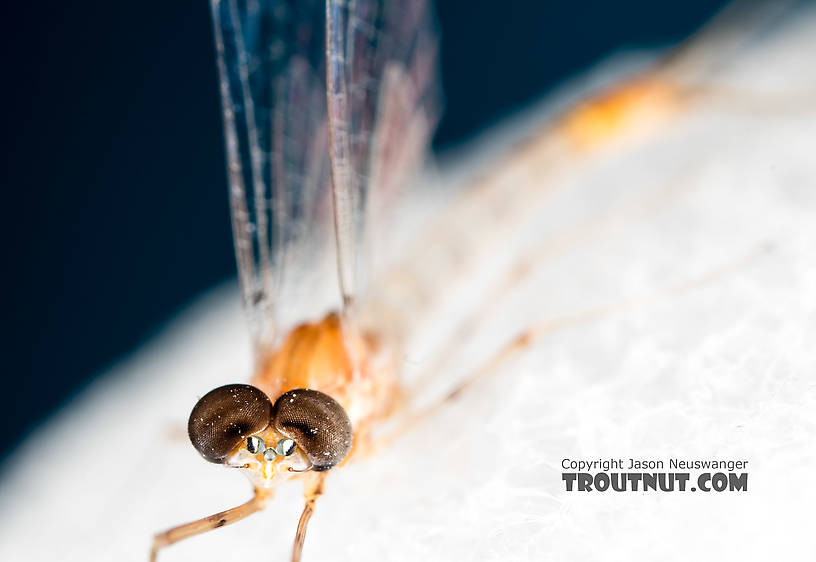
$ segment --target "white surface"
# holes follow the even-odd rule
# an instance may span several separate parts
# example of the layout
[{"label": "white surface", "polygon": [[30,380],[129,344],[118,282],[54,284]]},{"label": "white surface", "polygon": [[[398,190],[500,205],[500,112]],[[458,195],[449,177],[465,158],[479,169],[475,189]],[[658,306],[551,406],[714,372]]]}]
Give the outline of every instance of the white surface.
[{"label": "white surface", "polygon": [[[487,237],[499,235],[487,225],[472,225],[471,243],[484,250],[471,271],[438,290],[445,298],[413,332],[406,354],[406,370],[421,371],[459,318],[481,305],[477,289],[502,273],[511,257],[543,242],[535,272],[501,301],[473,337],[452,351],[460,354],[437,378],[441,386],[466,373],[524,326],[677,286],[723,268],[703,285],[558,330],[534,343],[533,349],[378,457],[333,473],[311,524],[304,554],[305,560],[814,560],[816,555],[812,513],[816,500],[816,192],[816,85],[811,56],[816,50],[816,22],[810,13],[742,55],[738,65],[718,78],[771,91],[758,106],[725,100],[689,105],[650,142],[599,152],[539,180],[548,195],[511,209],[509,238],[491,246]],[[198,397],[218,384],[246,380],[250,367],[249,348],[236,288],[230,285],[205,296],[140,351],[127,358],[33,436],[7,464],[0,487],[0,561],[145,561],[152,532],[236,505],[248,498],[249,488],[242,474],[203,462],[184,438],[185,418]],[[561,459],[629,458],[748,459],[749,490],[737,493],[566,493],[561,479]],[[266,513],[169,548],[161,561],[287,560],[301,503],[297,486],[283,489]],[[658,201],[632,214],[641,201]]]}]

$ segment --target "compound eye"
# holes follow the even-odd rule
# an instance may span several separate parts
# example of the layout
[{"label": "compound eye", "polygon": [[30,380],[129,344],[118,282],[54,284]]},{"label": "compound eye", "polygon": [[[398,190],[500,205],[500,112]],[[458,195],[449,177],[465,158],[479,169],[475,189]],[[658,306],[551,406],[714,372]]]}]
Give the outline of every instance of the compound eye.
[{"label": "compound eye", "polygon": [[220,464],[225,462],[227,456],[249,436],[262,430],[269,426],[272,407],[271,402],[264,392],[254,386],[243,384],[233,384],[216,388],[202,397],[192,410],[188,423],[188,433],[193,446],[207,461]]},{"label": "compound eye", "polygon": [[331,397],[319,391],[304,389],[297,389],[282,394],[274,403],[272,419],[276,430],[293,441],[291,451],[295,451],[295,444],[307,457],[315,471],[325,471],[340,463],[351,448],[353,433],[350,421],[343,407]]}]

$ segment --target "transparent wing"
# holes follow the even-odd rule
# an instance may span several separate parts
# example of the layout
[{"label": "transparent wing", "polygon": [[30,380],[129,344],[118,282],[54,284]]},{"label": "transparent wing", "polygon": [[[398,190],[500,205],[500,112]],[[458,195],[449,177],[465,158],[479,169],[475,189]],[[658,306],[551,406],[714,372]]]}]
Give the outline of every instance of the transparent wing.
[{"label": "transparent wing", "polygon": [[258,352],[266,352],[296,322],[315,317],[338,304],[338,281],[344,304],[349,305],[361,282],[366,242],[373,208],[386,206],[423,152],[436,121],[436,45],[427,4],[422,1],[403,2],[295,0],[211,0],[225,125],[230,201],[237,259],[244,305]]},{"label": "transparent wing", "polygon": [[439,114],[439,94],[436,77],[436,36],[428,3],[422,0],[382,1],[370,0],[326,0],[328,69],[327,74],[329,123],[337,250],[338,272],[344,304],[348,306],[363,286],[366,238],[371,238],[372,208],[386,206],[424,152]]},{"label": "transparent wing", "polygon": [[331,291],[324,287],[330,277],[335,291],[332,208],[329,167],[325,88],[325,7],[321,0],[266,1],[236,0],[211,0],[225,127],[230,201],[234,239],[244,307],[249,318],[251,334],[259,352],[270,348],[291,324],[304,316],[315,315],[330,305]]}]

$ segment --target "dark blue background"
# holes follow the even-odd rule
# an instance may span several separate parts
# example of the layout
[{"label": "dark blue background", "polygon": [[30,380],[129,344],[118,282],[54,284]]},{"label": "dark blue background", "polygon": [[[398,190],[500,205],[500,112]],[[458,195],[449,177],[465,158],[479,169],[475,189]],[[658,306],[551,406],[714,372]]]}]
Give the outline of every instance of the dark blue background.
[{"label": "dark blue background", "polygon": [[[80,3],[35,2],[5,10],[3,89],[7,143],[3,193],[5,249],[5,341],[0,449],[1,458],[45,416],[73,395],[115,358],[135,348],[201,291],[235,274],[227,201],[221,124],[208,5],[201,0],[191,3],[84,2]],[[662,45],[683,38],[710,17],[723,2],[696,0],[673,2],[646,1],[440,0],[437,9],[443,33],[442,58],[447,111],[436,138],[436,148],[456,143],[615,50],[630,46]]]}]

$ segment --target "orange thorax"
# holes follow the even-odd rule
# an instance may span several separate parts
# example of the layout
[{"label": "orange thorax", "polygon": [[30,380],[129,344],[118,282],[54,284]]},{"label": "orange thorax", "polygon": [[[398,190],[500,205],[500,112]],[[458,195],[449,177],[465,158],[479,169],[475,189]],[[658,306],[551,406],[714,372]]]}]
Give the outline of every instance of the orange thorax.
[{"label": "orange thorax", "polygon": [[344,328],[344,324],[336,313],[331,313],[318,322],[302,324],[290,332],[279,348],[262,361],[253,381],[254,385],[263,390],[273,401],[283,393],[293,389],[306,388],[321,391],[331,396],[343,406],[356,429],[359,422],[372,421],[388,413],[399,393],[394,365],[378,340],[373,334],[358,332]]},{"label": "orange thorax", "polygon": [[343,389],[352,381],[354,374],[354,366],[347,349],[341,322],[337,314],[331,313],[319,322],[303,324],[291,331],[280,347],[263,362],[253,382],[273,399],[283,393],[298,388],[309,388],[329,394],[339,399]]}]

